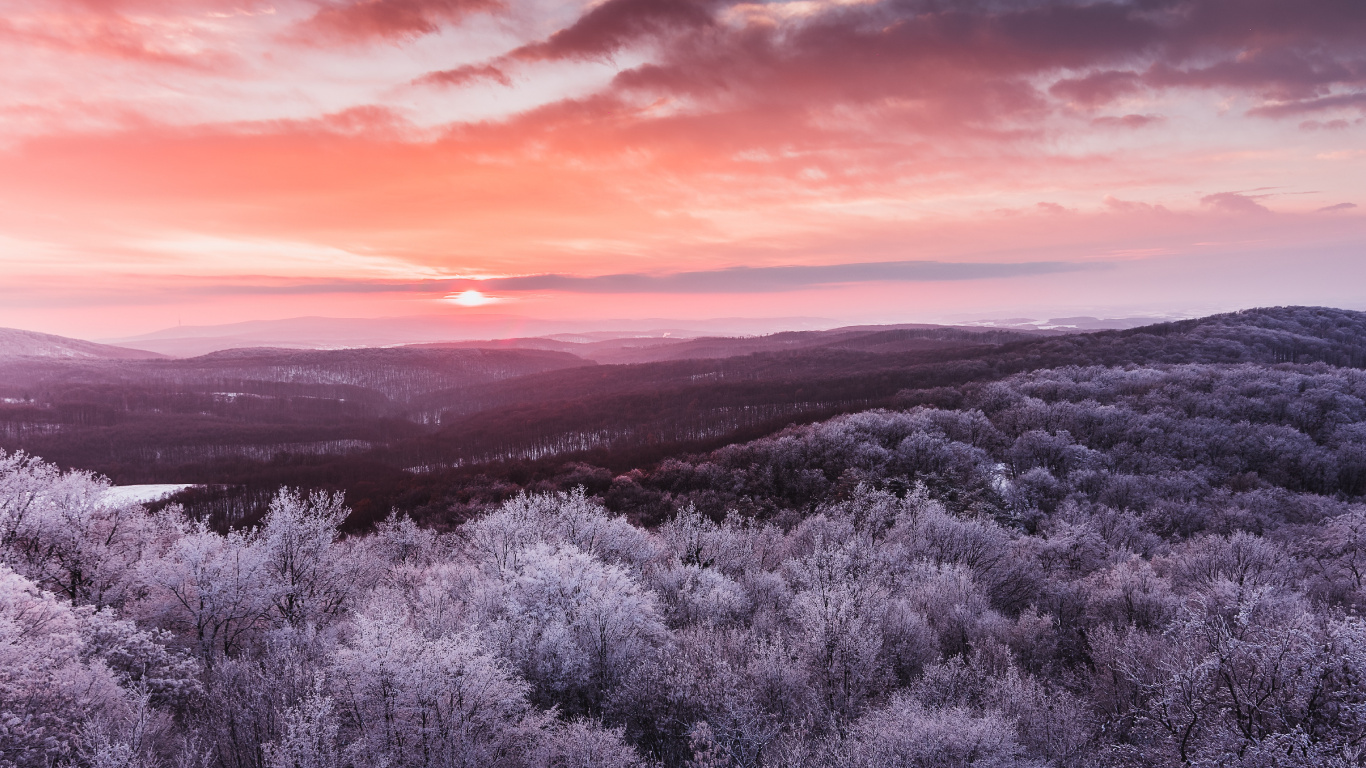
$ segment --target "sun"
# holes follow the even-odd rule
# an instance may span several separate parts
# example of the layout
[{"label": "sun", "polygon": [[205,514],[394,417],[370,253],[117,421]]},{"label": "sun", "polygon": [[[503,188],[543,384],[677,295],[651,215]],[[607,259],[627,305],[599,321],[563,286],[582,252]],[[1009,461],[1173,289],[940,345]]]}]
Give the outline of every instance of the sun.
[{"label": "sun", "polygon": [[462,306],[471,307],[475,307],[498,302],[500,299],[485,294],[477,290],[470,289],[457,294],[450,294],[444,298],[448,301]]}]

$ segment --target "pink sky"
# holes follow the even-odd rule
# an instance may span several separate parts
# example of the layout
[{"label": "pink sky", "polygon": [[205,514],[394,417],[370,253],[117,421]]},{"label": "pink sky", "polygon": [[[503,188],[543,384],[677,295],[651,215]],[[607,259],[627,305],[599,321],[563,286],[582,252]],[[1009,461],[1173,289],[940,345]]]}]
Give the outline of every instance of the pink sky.
[{"label": "pink sky", "polygon": [[[361,0],[0,0],[0,325],[93,338],[135,334],[163,327],[314,315],[358,317],[491,311],[554,319],[813,315],[851,322],[934,321],[1025,315],[1194,313],[1291,302],[1366,308],[1366,5],[1357,0],[1150,0],[1091,3],[1044,0],[810,0],[758,3],[717,0]],[[445,298],[473,289],[498,302],[473,309]]]}]

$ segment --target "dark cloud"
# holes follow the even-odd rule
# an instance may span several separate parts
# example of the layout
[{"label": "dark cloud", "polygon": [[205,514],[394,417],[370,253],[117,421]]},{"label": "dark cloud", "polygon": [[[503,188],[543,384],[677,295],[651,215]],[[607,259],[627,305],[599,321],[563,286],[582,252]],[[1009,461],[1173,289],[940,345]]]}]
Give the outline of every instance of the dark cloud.
[{"label": "dark cloud", "polygon": [[529,60],[582,59],[599,59],[610,55],[620,49],[644,38],[664,35],[675,36],[681,32],[711,26],[713,22],[713,10],[726,4],[720,0],[607,0],[592,8],[572,25],[553,34],[545,41],[523,47],[510,54],[509,58]]},{"label": "dark cloud", "polygon": [[[736,0],[606,0],[557,33],[492,62],[499,75],[518,62],[604,58],[631,46],[651,45],[650,62],[622,73],[612,84],[618,92],[688,97],[700,107],[759,110],[783,120],[814,121],[825,111],[843,105],[868,105],[907,130],[945,131],[1002,126],[1036,118],[1064,104],[1090,110],[1145,91],[1179,88],[1225,89],[1277,102],[1252,111],[1256,116],[1279,117],[1311,111],[1366,107],[1366,3],[1354,0],[1140,0],[1109,2],[1074,0],[902,0],[818,6],[810,15],[784,16],[771,5],[740,3]],[[434,76],[428,81],[459,85],[479,77],[463,67],[449,77]],[[1136,127],[1151,115],[1129,115],[1097,124]],[[1059,77],[1044,93],[1035,84]]]},{"label": "dark cloud", "polygon": [[1108,70],[1093,73],[1084,77],[1059,80],[1050,87],[1050,94],[1060,99],[1088,108],[1100,106],[1111,102],[1118,98],[1138,92],[1144,87],[1139,73],[1127,71]]},{"label": "dark cloud", "polygon": [[1357,207],[1356,203],[1346,202],[1320,208],[1315,212],[1333,212],[1351,209]]}]

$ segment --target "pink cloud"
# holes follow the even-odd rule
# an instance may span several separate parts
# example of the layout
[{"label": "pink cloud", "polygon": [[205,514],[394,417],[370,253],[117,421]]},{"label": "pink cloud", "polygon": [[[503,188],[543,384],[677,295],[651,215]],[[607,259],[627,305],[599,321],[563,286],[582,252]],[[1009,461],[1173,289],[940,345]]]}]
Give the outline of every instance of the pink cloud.
[{"label": "pink cloud", "polygon": [[1235,214],[1266,214],[1271,211],[1257,201],[1265,195],[1249,195],[1233,192],[1224,192],[1207,195],[1201,198],[1201,203],[1219,212]]},{"label": "pink cloud", "polygon": [[1091,124],[1095,127],[1136,129],[1163,122],[1165,118],[1160,115],[1148,114],[1130,114],[1122,116],[1103,116],[1092,119]]},{"label": "pink cloud", "polygon": [[381,39],[392,40],[411,39],[436,32],[442,24],[456,22],[473,13],[489,11],[502,7],[501,0],[344,0],[324,3],[304,25],[304,35],[324,42],[329,40],[341,42]]},{"label": "pink cloud", "polygon": [[491,81],[509,87],[514,83],[501,66],[491,63],[487,64],[467,65],[450,69],[428,73],[415,80],[415,84],[424,85],[464,86],[477,81]]}]

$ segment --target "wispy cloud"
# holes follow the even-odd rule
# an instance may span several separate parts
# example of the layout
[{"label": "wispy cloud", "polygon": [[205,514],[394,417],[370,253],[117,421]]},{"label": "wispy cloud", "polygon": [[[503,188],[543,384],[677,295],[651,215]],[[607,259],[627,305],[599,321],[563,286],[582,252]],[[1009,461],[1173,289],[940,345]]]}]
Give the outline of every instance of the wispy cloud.
[{"label": "wispy cloud", "polygon": [[1008,278],[1073,272],[1097,268],[1101,265],[1062,262],[982,263],[959,263],[932,261],[895,261],[806,266],[742,267],[658,275],[627,273],[585,277],[559,274],[543,274],[491,279],[481,282],[496,291],[566,291],[584,293],[755,293],[803,289],[816,286],[866,282],[934,282]]},{"label": "wispy cloud", "polygon": [[502,7],[500,0],[344,0],[340,2],[324,2],[316,13],[302,25],[301,37],[315,43],[410,39],[438,32],[443,24],[455,22],[472,13],[492,10]]}]

